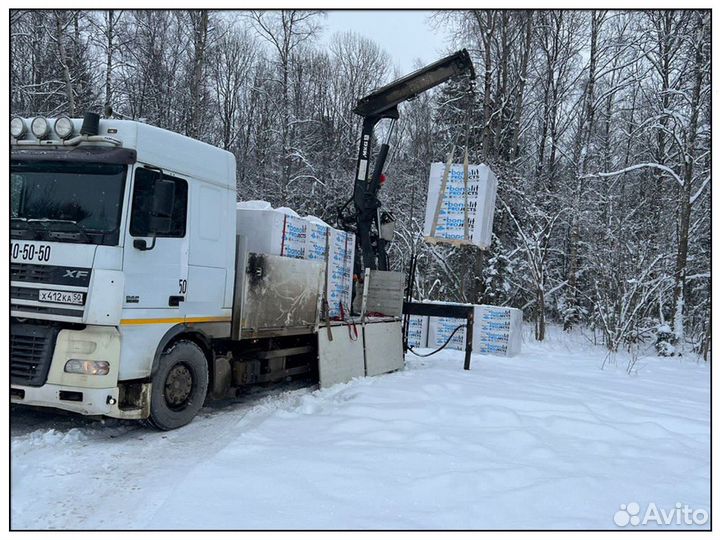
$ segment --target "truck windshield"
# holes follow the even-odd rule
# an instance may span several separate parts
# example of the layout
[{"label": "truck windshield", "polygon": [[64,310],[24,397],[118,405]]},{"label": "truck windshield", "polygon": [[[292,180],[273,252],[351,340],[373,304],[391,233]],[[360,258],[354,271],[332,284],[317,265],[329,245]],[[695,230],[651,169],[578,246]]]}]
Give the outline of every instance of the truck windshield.
[{"label": "truck windshield", "polygon": [[15,238],[106,245],[118,245],[120,218],[127,166],[118,164],[78,162],[28,161],[11,161],[11,236]]}]

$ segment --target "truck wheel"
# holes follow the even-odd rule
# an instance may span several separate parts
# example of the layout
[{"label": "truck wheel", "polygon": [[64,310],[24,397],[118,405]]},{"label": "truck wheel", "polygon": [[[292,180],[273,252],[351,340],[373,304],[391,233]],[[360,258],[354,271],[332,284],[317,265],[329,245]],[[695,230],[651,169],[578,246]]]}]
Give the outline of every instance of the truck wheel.
[{"label": "truck wheel", "polygon": [[149,421],[152,425],[161,430],[172,430],[190,423],[203,405],[207,392],[209,379],[206,358],[201,348],[191,341],[179,341],[174,344],[172,348],[161,355],[157,371],[152,378],[152,390]]}]

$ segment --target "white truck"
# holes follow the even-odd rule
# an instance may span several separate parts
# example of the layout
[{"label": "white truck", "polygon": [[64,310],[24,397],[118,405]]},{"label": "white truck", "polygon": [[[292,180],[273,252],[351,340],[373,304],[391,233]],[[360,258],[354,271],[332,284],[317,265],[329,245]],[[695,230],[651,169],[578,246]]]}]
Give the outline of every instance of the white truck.
[{"label": "white truck", "polygon": [[[264,232],[237,219],[235,161],[232,154],[204,143],[142,123],[87,113],[83,119],[11,118],[11,311],[10,344],[11,402],[57,408],[92,415],[148,420],[160,429],[174,429],[190,422],[208,396],[225,397],[253,383],[268,383],[303,375],[316,376],[321,386],[396,370],[405,363],[401,315],[466,316],[466,308],[404,302],[403,274],[390,270],[386,247],[394,231],[392,213],[382,211],[378,194],[399,105],[454,77],[476,78],[469,54],[465,48],[378,89],[358,101],[354,112],[363,118],[353,195],[337,214],[343,230],[357,232],[354,273],[358,309],[336,309],[327,277],[332,268],[327,247],[325,261],[291,258],[261,250],[255,236]],[[374,126],[383,119],[390,123],[371,172]],[[468,314],[465,367],[469,370],[472,338],[472,316]]]},{"label": "white truck", "polygon": [[11,205],[10,362],[12,403],[57,408],[84,414],[148,420],[159,429],[173,429],[191,422],[208,396],[227,397],[252,383],[268,383],[302,375],[316,376],[322,386],[399,369],[403,364],[401,325],[403,275],[367,269],[361,294],[363,311],[351,320],[331,320],[324,305],[326,263],[250,252],[242,230],[236,230],[236,166],[233,154],[187,137],[139,122],[100,117],[89,112],[83,119],[12,118],[11,123]]}]

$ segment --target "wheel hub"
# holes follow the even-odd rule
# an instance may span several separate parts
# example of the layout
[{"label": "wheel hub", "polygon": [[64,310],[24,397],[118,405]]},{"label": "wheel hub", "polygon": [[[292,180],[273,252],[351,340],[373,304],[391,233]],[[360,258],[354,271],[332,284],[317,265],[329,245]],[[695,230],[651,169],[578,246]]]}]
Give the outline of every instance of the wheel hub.
[{"label": "wheel hub", "polygon": [[165,384],[165,398],[167,403],[170,408],[175,410],[180,409],[186,406],[189,400],[192,391],[193,381],[191,372],[185,364],[176,364],[168,373]]}]

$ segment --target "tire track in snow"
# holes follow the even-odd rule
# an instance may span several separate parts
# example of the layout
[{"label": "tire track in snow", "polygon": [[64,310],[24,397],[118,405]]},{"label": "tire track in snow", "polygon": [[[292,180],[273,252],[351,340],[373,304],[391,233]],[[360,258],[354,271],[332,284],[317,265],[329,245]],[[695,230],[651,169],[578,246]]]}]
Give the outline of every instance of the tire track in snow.
[{"label": "tire track in snow", "polygon": [[[302,397],[313,391],[313,386],[289,389],[253,390],[237,400],[221,402],[204,408],[192,423],[176,431],[159,432],[135,422],[109,420],[101,421],[56,414],[43,415],[37,411],[13,411],[14,426],[11,430],[11,470],[12,490],[25,500],[24,492],[70,475],[86,477],[93,487],[92,498],[84,495],[81,488],[59,500],[43,493],[41,488],[29,497],[34,501],[32,508],[12,507],[12,527],[24,529],[89,528],[112,528],[123,514],[127,515],[128,527],[153,526],[145,522],[173,491],[174,487],[200,462],[215,455],[240,434],[251,430],[278,409],[292,409],[298,406]],[[53,448],[54,459],[46,459],[48,448]],[[114,511],[107,507],[108,500],[116,501]],[[43,460],[33,460],[33,454],[42,454]],[[68,467],[73,463],[79,464],[76,468]]]}]

